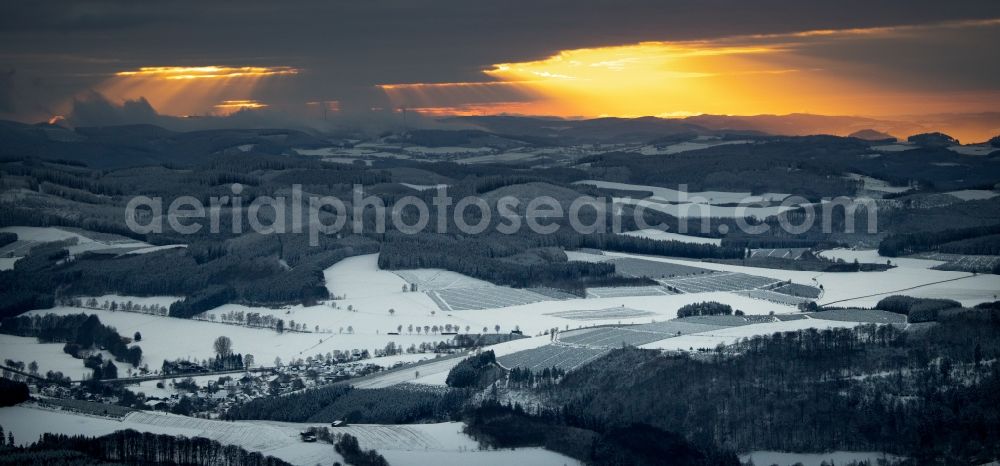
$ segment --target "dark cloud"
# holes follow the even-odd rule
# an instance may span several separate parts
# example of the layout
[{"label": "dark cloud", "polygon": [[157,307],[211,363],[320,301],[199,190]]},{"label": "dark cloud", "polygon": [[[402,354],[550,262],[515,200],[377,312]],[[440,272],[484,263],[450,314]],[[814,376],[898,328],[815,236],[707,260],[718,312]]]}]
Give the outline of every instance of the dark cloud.
[{"label": "dark cloud", "polygon": [[16,111],[15,102],[15,93],[14,80],[15,70],[11,69],[6,71],[0,71],[0,113],[13,113]]},{"label": "dark cloud", "polygon": [[[476,2],[467,0],[412,1],[406,0],[327,1],[323,0],[291,1],[250,0],[237,3],[188,0],[161,2],[56,0],[44,2],[6,2],[0,9],[0,67],[15,67],[48,77],[51,89],[33,98],[48,108],[94,86],[103,76],[122,69],[153,65],[282,65],[300,67],[306,71],[295,78],[295,87],[273,97],[293,102],[340,100],[344,109],[367,109],[384,97],[371,86],[382,83],[485,81],[482,69],[494,63],[534,60],[564,49],[633,43],[642,41],[711,39],[735,35],[784,33],[805,30],[939,23],[943,21],[1000,17],[1000,2],[911,0],[806,2],[799,0],[705,0],[701,1],[605,0],[582,2],[577,0]],[[1000,63],[985,46],[974,49],[950,48],[940,56],[966,65],[974,57]],[[867,63],[879,63],[898,55],[892,50],[833,49],[824,52],[833,55],[855,53]],[[917,50],[905,53],[917,61]],[[946,73],[937,81],[948,81]]]}]

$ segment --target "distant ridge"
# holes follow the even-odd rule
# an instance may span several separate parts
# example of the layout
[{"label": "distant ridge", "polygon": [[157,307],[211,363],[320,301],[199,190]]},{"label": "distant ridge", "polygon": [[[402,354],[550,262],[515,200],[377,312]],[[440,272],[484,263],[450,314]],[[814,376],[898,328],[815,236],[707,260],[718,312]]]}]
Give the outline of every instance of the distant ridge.
[{"label": "distant ridge", "polygon": [[870,129],[865,129],[854,132],[848,135],[848,137],[870,141],[888,141],[895,142],[897,139],[889,134]]},{"label": "distant ridge", "polygon": [[646,140],[686,133],[697,135],[764,135],[787,136],[830,135],[880,140],[938,131],[953,135],[959,139],[971,141],[985,141],[996,134],[995,128],[1000,127],[1000,112],[905,116],[887,119],[853,116],[831,116],[800,113],[781,115],[734,116],[730,115],[701,115],[682,118],[664,118],[650,117],[628,118],[564,119],[551,117],[509,116],[468,116],[443,118],[438,121],[509,135],[528,135],[538,137],[552,137],[579,142],[612,142]]}]

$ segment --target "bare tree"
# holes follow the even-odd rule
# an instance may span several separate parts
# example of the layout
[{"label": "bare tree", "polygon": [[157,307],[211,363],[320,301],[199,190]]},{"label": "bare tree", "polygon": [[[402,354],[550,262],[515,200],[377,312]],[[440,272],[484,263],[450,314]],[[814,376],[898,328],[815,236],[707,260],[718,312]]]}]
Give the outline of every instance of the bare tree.
[{"label": "bare tree", "polygon": [[225,357],[230,355],[232,351],[232,342],[228,337],[224,336],[220,336],[215,340],[213,345],[215,350],[216,354],[220,356]]}]

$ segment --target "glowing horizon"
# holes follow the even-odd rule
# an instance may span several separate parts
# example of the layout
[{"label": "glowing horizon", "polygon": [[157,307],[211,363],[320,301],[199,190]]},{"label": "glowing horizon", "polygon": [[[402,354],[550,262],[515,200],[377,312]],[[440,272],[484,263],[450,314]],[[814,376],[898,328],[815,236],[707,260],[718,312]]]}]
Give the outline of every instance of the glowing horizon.
[{"label": "glowing horizon", "polygon": [[725,115],[782,115],[800,113],[823,115],[885,116],[986,111],[1000,107],[1000,94],[989,91],[926,90],[901,86],[884,78],[878,71],[815,53],[810,47],[838,43],[855,44],[894,39],[949,29],[998,27],[1000,19],[946,22],[933,25],[799,31],[788,33],[727,37],[711,40],[676,42],[656,41],[563,50],[537,60],[493,64],[482,70],[485,82],[395,83],[378,86],[394,105],[439,115],[451,112],[456,115],[500,113],[568,117],[634,117],[645,116],[678,117],[706,114]]}]

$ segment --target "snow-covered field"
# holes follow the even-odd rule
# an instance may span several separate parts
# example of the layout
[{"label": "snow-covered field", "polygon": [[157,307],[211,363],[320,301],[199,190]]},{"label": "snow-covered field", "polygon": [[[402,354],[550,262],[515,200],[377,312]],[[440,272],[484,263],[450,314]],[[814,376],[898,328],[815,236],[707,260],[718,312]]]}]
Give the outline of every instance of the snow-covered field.
[{"label": "snow-covered field", "polygon": [[473,157],[463,158],[455,161],[458,163],[464,164],[487,163],[514,162],[523,162],[537,158],[539,155],[532,152],[504,152],[502,153],[482,155]]},{"label": "snow-covered field", "polygon": [[15,264],[21,257],[13,257],[11,258],[0,258],[0,271],[8,270],[12,270]]},{"label": "snow-covered field", "polygon": [[26,366],[34,361],[39,365],[38,373],[42,375],[49,371],[62,372],[64,376],[77,380],[82,379],[90,375],[92,371],[84,367],[83,361],[72,357],[63,352],[63,343],[39,343],[37,339],[32,337],[23,337],[0,334],[0,362],[8,359],[23,362]]},{"label": "snow-covered field", "polygon": [[341,158],[347,160],[356,160],[360,157],[391,158],[406,159],[410,158],[408,155],[391,151],[399,151],[399,146],[386,146],[375,144],[360,144],[352,148],[329,147],[314,149],[305,149],[299,148],[293,149],[298,155],[325,157],[324,160],[328,158]]},{"label": "snow-covered field", "polygon": [[886,181],[872,177],[858,174],[850,173],[846,177],[853,180],[861,181],[863,185],[863,189],[870,191],[875,191],[889,193],[902,193],[911,189],[908,187],[903,187],[893,186]]},{"label": "snow-covered field", "polygon": [[699,150],[722,145],[743,144],[751,143],[753,141],[745,140],[705,140],[701,141],[688,141],[677,143],[662,147],[651,145],[643,146],[637,151],[643,155],[667,155],[696,150]]},{"label": "snow-covered field", "polygon": [[860,263],[884,264],[890,261],[892,265],[900,267],[911,268],[928,269],[946,263],[943,261],[897,257],[893,257],[879,256],[877,249],[863,250],[855,250],[843,248],[834,249],[821,251],[818,255],[822,257],[834,260],[841,259],[847,262],[852,262],[856,260]]},{"label": "snow-covered field", "polygon": [[[1000,276],[989,274],[974,275],[964,272],[942,271],[908,267],[897,267],[884,272],[865,272],[825,273],[806,271],[796,271],[751,267],[610,252],[605,252],[610,257],[637,257],[650,260],[696,266],[712,270],[736,272],[773,278],[806,285],[823,286],[825,292],[819,304],[834,302],[843,307],[852,306],[871,307],[884,297],[893,294],[899,294],[921,297],[937,297],[957,300],[967,306],[995,300],[1000,288]],[[686,296],[707,296],[702,294]],[[942,283],[938,283],[946,280],[955,280]]]},{"label": "snow-covered field", "polygon": [[976,145],[961,145],[948,147],[949,150],[964,155],[970,155],[977,156],[988,155],[1000,149],[999,149],[988,144],[978,144]]},{"label": "snow-covered field", "polygon": [[[351,384],[357,388],[382,388],[403,383],[414,383],[418,384],[444,386],[448,374],[451,369],[465,358],[461,357],[453,357],[428,363],[409,369],[393,371],[368,377]],[[515,353],[521,351],[540,347],[548,344],[552,341],[549,336],[544,335],[528,338],[524,338],[494,345],[487,348],[493,351],[497,357]]]},{"label": "snow-covered field", "polygon": [[74,238],[81,242],[88,242],[92,240],[76,233],[52,227],[37,227],[15,226],[6,227],[0,228],[0,232],[6,232],[18,234],[18,240],[24,241],[45,242],[50,242],[61,241]]},{"label": "snow-covered field", "polygon": [[[233,351],[244,354],[252,354],[258,365],[272,365],[277,357],[284,362],[339,350],[346,351],[357,349],[373,350],[383,348],[391,341],[404,347],[425,342],[436,342],[449,338],[441,335],[388,335],[384,332],[378,334],[373,327],[370,332],[347,334],[338,334],[289,332],[281,333],[271,330],[197,320],[166,317],[130,312],[85,309],[69,307],[58,307],[51,309],[31,311],[27,315],[52,313],[59,315],[82,313],[98,315],[102,323],[116,328],[120,334],[131,337],[137,331],[142,334],[142,340],[136,344],[143,349],[143,361],[152,369],[158,369],[164,360],[184,359],[201,360],[214,357],[213,342],[218,336],[228,336],[233,342]],[[328,312],[346,315],[348,311],[336,311],[325,307]]]},{"label": "snow-covered field", "polygon": [[876,145],[869,147],[873,150],[881,152],[900,152],[918,148],[918,146],[905,143],[897,143],[895,144]]},{"label": "snow-covered field", "polygon": [[682,351],[704,349],[713,349],[720,344],[728,345],[736,342],[743,338],[747,338],[759,335],[768,335],[778,332],[796,331],[812,328],[818,329],[854,327],[861,324],[856,322],[836,321],[807,318],[795,320],[737,326],[669,338],[641,346],[640,348]]},{"label": "snow-covered field", "polygon": [[964,201],[992,199],[1000,194],[999,192],[988,190],[981,190],[969,189],[967,190],[962,190],[946,192],[944,193],[956,197]]},{"label": "snow-covered field", "polygon": [[172,245],[154,246],[142,248],[130,251],[125,254],[146,254],[163,250],[173,249],[180,248],[185,248],[188,246],[184,244],[174,244]]},{"label": "snow-covered field", "polygon": [[[700,301],[720,301],[749,315],[798,313],[795,307],[725,292],[595,298],[543,301],[500,308],[443,312],[424,292],[401,291],[406,281],[396,273],[377,269],[377,254],[347,258],[324,272],[331,294],[344,298],[310,307],[296,306],[274,309],[229,304],[206,312],[204,316],[216,315],[216,322],[173,318],[130,312],[63,307],[32,311],[28,314],[95,314],[126,337],[141,331],[144,362],[155,369],[166,359],[207,359],[214,355],[212,343],[218,336],[227,335],[233,342],[234,351],[254,355],[258,365],[271,365],[277,357],[283,361],[341,350],[384,348],[390,342],[403,347],[450,339],[447,335],[416,333],[416,328],[451,325],[461,332],[493,332],[498,324],[502,334],[518,328],[528,335],[537,335],[554,327],[566,330],[609,324],[641,324],[675,318],[678,307]],[[995,300],[1000,286],[1000,276],[926,269],[937,261],[893,259],[900,266],[885,272],[824,273],[757,268],[609,252],[603,255],[578,254],[575,259],[632,257],[722,271],[737,272],[825,288],[821,304],[839,301],[837,305],[870,307],[889,294],[956,299],[966,305]],[[36,358],[43,370],[60,370],[74,378],[87,372],[81,363],[62,353],[60,344],[45,350],[31,339],[17,340],[1,340],[3,352],[27,363]],[[255,312],[306,325],[309,331],[319,327],[320,333],[284,332],[221,323],[221,316],[232,311]],[[476,280],[450,272],[415,270],[408,276],[422,280],[423,286],[448,285],[458,279]],[[442,383],[453,362],[435,362],[440,370],[421,369],[421,383]],[[849,260],[880,260],[873,251],[834,250],[825,252]],[[167,305],[177,298],[142,298],[111,296],[97,297],[102,304],[105,299]],[[390,375],[394,384],[415,379],[414,373]],[[629,314],[590,312],[622,307],[639,311]],[[594,319],[581,322],[566,311],[584,312]],[[532,339],[513,342],[509,345],[537,344]],[[27,355],[46,354],[44,358]]]},{"label": "snow-covered field", "polygon": [[604,262],[613,259],[612,257],[601,254],[596,254],[591,252],[569,251],[565,251],[568,260],[571,261],[596,262]]},{"label": "snow-covered field", "polygon": [[432,189],[436,189],[440,187],[448,187],[448,184],[440,184],[426,185],[418,184],[402,183],[398,183],[401,185],[418,191],[422,191]]},{"label": "snow-covered field", "polygon": [[[122,335],[131,337],[137,330],[144,337],[137,343],[143,350],[145,363],[155,370],[164,360],[187,359],[203,360],[214,356],[212,341],[223,334],[233,340],[233,351],[253,355],[259,365],[271,365],[276,357],[285,361],[338,350],[381,349],[391,342],[404,348],[414,344],[447,340],[448,336],[411,332],[408,326],[420,327],[453,325],[462,331],[493,332],[498,324],[504,334],[518,327],[527,335],[535,335],[553,327],[568,328],[617,323],[645,323],[674,318],[679,306],[705,300],[714,300],[726,303],[749,314],[786,313],[798,312],[795,308],[723,292],[716,293],[576,299],[557,301],[544,301],[497,309],[444,312],[423,292],[402,292],[402,286],[407,282],[395,273],[377,269],[377,254],[349,258],[336,264],[326,271],[327,285],[333,294],[347,298],[308,307],[298,306],[275,309],[228,304],[204,313],[204,317],[215,314],[216,321],[181,319],[131,312],[65,307],[31,311],[28,315],[52,313],[62,315],[84,313],[97,315],[103,323],[115,327]],[[232,311],[255,312],[306,325],[310,331],[319,326],[321,333],[287,332],[280,334],[272,330],[221,323],[222,315]],[[584,322],[551,314],[566,311],[602,310],[621,306],[645,312],[632,317],[614,315]],[[109,295],[97,297],[99,303],[109,300],[169,306],[174,297],[143,298]],[[426,278],[438,272],[422,270],[414,272]],[[62,355],[60,346],[52,351],[54,355]],[[388,335],[399,330],[399,325],[403,328],[399,335]],[[449,272],[450,279],[463,276]]]},{"label": "snow-covered field", "polygon": [[[158,369],[164,360],[185,359],[201,360],[214,357],[213,342],[218,336],[227,336],[233,341],[233,351],[245,354],[253,354],[258,364],[269,365],[278,357],[285,361],[294,358],[312,356],[319,352],[369,347],[352,345],[364,344],[353,335],[345,335],[346,341],[327,335],[304,333],[289,333],[279,334],[273,330],[256,329],[233,325],[159,316],[130,312],[85,309],[69,307],[57,307],[52,309],[30,311],[28,315],[44,315],[50,313],[60,315],[84,313],[97,315],[102,323],[116,328],[120,334],[131,337],[137,331],[142,334],[142,340],[136,344],[143,349],[143,360],[152,369]],[[320,338],[327,339],[321,345]]]},{"label": "snow-covered field", "polygon": [[414,284],[418,285],[418,290],[426,291],[459,288],[470,288],[487,286],[491,286],[491,283],[455,272],[441,269],[412,269],[408,270],[398,270],[393,272],[410,284]]},{"label": "snow-covered field", "polygon": [[[98,436],[125,429],[192,437],[203,437],[273,456],[297,465],[329,464],[334,461],[343,461],[328,444],[300,442],[298,434],[313,424],[299,424],[262,421],[247,421],[231,422],[200,419],[155,412],[134,412],[119,420],[110,419],[21,405],[13,407],[0,408],[0,425],[13,434],[19,444],[33,441],[45,432]],[[477,443],[462,432],[463,424],[451,422],[436,424],[385,425],[354,425],[336,430],[356,436],[362,448],[378,450],[392,465],[424,465],[430,461],[441,466],[476,464],[480,465],[505,464],[540,465],[560,464],[575,465],[580,463],[567,457],[538,448],[496,451],[479,451]]]},{"label": "snow-covered field", "polygon": [[652,192],[652,198],[666,202],[675,202],[721,204],[756,202],[766,201],[771,202],[779,202],[789,196],[788,194],[768,193],[758,196],[748,192],[726,192],[720,191],[684,192],[668,188],[652,186],[593,180],[582,180],[574,183],[596,186],[600,188],[644,192]]},{"label": "snow-covered field", "polygon": [[66,248],[70,255],[76,255],[91,251],[114,250],[120,250],[124,252],[152,247],[152,245],[144,242],[128,239],[112,241],[95,240],[81,234],[53,227],[38,227],[12,226],[0,228],[0,232],[6,232],[17,233],[19,241],[29,241],[43,243],[75,239],[77,243]]},{"label": "snow-covered field", "polygon": [[623,235],[665,241],[676,241],[688,243],[701,244],[721,245],[721,239],[717,238],[706,238],[665,231],[650,228],[641,230],[626,232],[622,233]]},{"label": "snow-covered field", "polygon": [[761,207],[756,207],[747,205],[735,206],[723,206],[702,202],[664,203],[654,198],[644,199],[638,199],[614,197],[613,202],[617,204],[638,206],[647,209],[662,212],[679,218],[698,217],[725,218],[748,217],[764,218],[776,215],[796,207],[791,205],[784,205]]},{"label": "snow-covered field", "polygon": [[409,154],[424,155],[454,155],[477,154],[488,154],[497,151],[490,147],[468,147],[448,146],[436,147],[414,146],[408,146],[401,149]]}]

